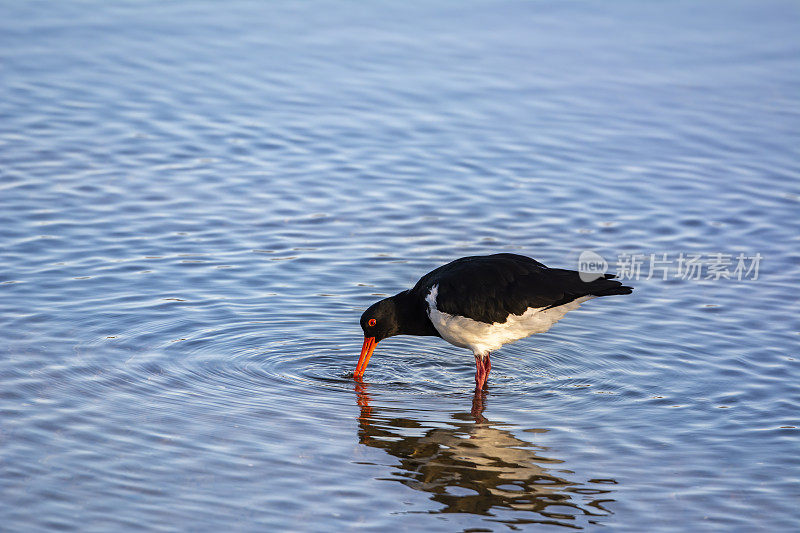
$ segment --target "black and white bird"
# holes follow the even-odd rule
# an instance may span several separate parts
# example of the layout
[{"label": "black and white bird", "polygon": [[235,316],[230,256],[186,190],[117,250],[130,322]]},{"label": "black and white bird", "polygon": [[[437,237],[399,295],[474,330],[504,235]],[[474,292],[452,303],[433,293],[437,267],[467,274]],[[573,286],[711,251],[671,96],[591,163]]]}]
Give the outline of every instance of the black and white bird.
[{"label": "black and white bird", "polygon": [[490,354],[505,344],[546,331],[569,311],[578,307],[582,302],[596,297],[632,293],[632,287],[625,286],[608,273],[585,283],[578,271],[550,268],[531,258],[509,253],[464,257],[437,268],[422,277],[414,287],[373,304],[362,314],[360,323],[365,335],[354,378],[360,381],[377,343],[388,337],[399,335],[438,336],[456,346],[470,349],[474,354],[476,365],[476,390],[483,390],[491,367]]}]

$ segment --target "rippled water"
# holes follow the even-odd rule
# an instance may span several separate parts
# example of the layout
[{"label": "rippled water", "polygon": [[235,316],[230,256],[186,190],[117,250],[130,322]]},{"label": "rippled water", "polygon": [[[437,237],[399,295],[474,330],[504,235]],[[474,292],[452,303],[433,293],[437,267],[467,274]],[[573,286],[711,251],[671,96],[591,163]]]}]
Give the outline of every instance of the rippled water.
[{"label": "rippled water", "polygon": [[[800,10],[795,2],[557,3],[269,3],[265,2],[5,2],[0,9],[0,514],[4,530],[493,531],[609,527],[614,531],[792,531],[798,529],[800,370],[798,366],[800,237]],[[372,301],[411,286],[421,274],[458,256],[509,251],[531,255],[551,266],[575,268],[582,250],[595,250],[614,264],[620,254],[762,254],[758,279],[699,280],[640,275],[634,294],[591,301],[546,333],[497,351],[488,394],[474,398],[472,354],[433,338],[391,338],[378,346],[362,386],[350,379],[362,340],[357,318]]]}]

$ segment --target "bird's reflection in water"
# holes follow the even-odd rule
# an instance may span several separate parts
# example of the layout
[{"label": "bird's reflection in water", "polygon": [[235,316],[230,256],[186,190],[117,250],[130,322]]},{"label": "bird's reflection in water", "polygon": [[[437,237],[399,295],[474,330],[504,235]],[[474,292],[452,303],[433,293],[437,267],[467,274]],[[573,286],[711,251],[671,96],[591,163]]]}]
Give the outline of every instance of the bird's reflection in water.
[{"label": "bird's reflection in water", "polygon": [[[582,483],[569,480],[561,476],[575,474],[564,468],[563,461],[542,456],[548,449],[522,440],[501,425],[487,420],[483,415],[486,399],[485,392],[476,393],[471,413],[453,413],[447,424],[422,422],[413,418],[384,416],[377,407],[372,407],[366,384],[358,384],[356,388],[360,411],[358,436],[361,444],[382,449],[400,460],[394,479],[413,489],[431,493],[431,499],[443,505],[436,513],[469,513],[489,516],[510,526],[528,523],[543,523],[578,528],[594,523],[602,523],[603,518],[612,514],[606,505],[614,501],[611,497],[615,481],[610,479],[590,479]],[[528,430],[535,433],[547,430]]]}]

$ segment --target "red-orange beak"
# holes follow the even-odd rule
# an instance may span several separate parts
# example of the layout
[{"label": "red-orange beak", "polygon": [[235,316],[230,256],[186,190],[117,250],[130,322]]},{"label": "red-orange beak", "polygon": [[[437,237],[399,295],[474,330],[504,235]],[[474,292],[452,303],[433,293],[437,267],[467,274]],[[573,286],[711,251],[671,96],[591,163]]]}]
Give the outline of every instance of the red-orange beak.
[{"label": "red-orange beak", "polygon": [[358,363],[353,377],[357,380],[361,380],[373,351],[377,343],[374,337],[365,337],[362,347]]}]

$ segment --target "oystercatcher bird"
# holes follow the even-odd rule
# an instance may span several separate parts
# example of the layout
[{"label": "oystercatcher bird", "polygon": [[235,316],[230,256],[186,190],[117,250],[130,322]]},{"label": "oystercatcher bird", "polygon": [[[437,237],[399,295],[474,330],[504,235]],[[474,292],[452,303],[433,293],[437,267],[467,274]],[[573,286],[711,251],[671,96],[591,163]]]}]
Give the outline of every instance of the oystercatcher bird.
[{"label": "oystercatcher bird", "polygon": [[598,275],[597,279],[585,283],[578,271],[550,268],[529,257],[507,253],[493,255],[464,257],[437,268],[422,277],[414,287],[373,304],[362,314],[360,323],[365,335],[354,378],[360,381],[377,343],[386,338],[397,335],[438,336],[456,346],[472,350],[476,363],[476,390],[483,390],[491,368],[490,353],[503,345],[547,330],[569,311],[578,307],[580,303],[595,297],[631,293],[632,287],[622,285],[612,274]]}]

